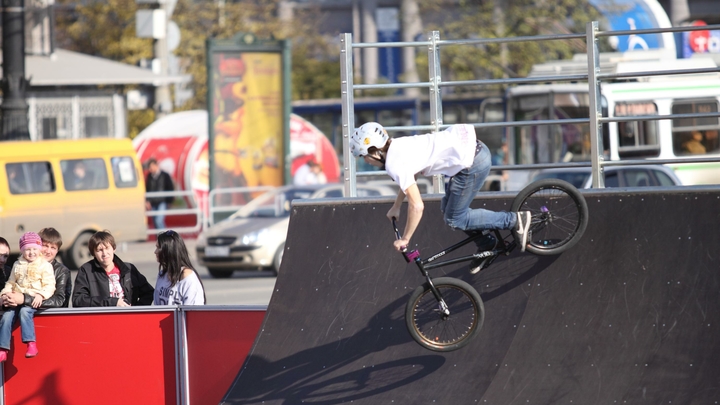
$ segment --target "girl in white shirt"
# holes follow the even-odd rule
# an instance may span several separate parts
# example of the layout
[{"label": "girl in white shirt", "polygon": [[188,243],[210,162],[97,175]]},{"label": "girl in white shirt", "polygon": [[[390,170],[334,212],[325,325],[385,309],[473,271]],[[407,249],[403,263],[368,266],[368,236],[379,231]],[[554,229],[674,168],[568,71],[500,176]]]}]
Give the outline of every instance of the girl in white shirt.
[{"label": "girl in white shirt", "polygon": [[204,305],[206,301],[204,287],[197,272],[192,266],[184,241],[177,232],[170,230],[158,234],[155,253],[159,266],[159,272],[155,288],[153,305]]}]

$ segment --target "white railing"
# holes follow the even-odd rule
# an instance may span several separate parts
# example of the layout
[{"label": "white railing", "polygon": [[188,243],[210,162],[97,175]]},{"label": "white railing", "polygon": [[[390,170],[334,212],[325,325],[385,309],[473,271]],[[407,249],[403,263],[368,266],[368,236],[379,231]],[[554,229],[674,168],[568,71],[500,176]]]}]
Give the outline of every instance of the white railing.
[{"label": "white railing", "polygon": [[[153,218],[161,215],[166,217],[173,216],[182,216],[191,215],[195,216],[195,225],[191,226],[177,227],[171,228],[178,233],[195,233],[202,230],[204,219],[204,215],[201,208],[196,201],[194,192],[191,190],[180,190],[178,191],[156,192],[146,192],[146,199],[153,198],[169,197],[180,198],[184,198],[187,206],[192,208],[174,208],[169,203],[166,210],[150,210],[146,211],[146,215],[149,219],[148,223],[152,223]],[[169,229],[168,227],[162,229],[148,228],[146,232],[150,236]]]},{"label": "white railing", "polygon": [[[152,223],[153,218],[160,215],[167,217],[178,216],[194,216],[193,226],[174,226],[161,229],[147,228],[147,235],[153,235],[171,229],[179,233],[188,233],[193,234],[204,230],[218,222],[217,217],[224,218],[237,211],[259,194],[277,188],[273,186],[250,187],[226,188],[213,190],[199,201],[197,195],[192,191],[147,192],[146,199],[152,198],[167,197],[181,198],[185,200],[185,207],[174,208],[171,203],[166,210],[147,210],[148,224]],[[219,201],[224,196],[230,196],[233,201],[238,200],[234,196],[242,195],[243,203],[230,203]]]},{"label": "white railing", "polygon": [[[256,194],[256,193],[268,191],[277,188],[274,186],[259,186],[255,187],[243,187],[229,188],[213,189],[208,195],[208,208],[205,226],[211,226],[216,223],[215,218],[217,214],[223,214],[220,216],[224,217],[228,216],[243,207],[248,202],[252,200],[251,196]],[[217,200],[223,196],[229,196],[238,195],[238,194],[242,195],[246,199],[244,204],[228,203],[222,203]]]}]

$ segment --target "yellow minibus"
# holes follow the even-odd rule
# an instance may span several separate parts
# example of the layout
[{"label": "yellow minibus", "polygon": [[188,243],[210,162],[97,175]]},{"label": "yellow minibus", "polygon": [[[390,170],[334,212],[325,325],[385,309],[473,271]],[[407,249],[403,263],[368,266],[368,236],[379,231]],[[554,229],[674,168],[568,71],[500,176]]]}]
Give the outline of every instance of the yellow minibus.
[{"label": "yellow minibus", "polygon": [[73,270],[91,258],[87,248],[88,239],[95,231],[108,229],[119,243],[146,239],[145,190],[141,167],[130,139],[99,139],[28,141],[14,141],[0,142],[0,235],[9,241],[12,254],[19,254],[18,240],[24,232],[31,231],[37,232],[44,227],[54,227],[61,233],[63,240],[61,251],[63,262]]}]

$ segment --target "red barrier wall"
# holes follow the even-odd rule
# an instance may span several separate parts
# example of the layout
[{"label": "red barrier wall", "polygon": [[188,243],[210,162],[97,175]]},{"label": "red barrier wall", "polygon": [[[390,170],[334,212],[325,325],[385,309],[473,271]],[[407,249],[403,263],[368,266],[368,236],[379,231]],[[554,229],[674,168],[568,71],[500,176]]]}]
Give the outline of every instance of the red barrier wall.
[{"label": "red barrier wall", "polygon": [[[167,310],[144,312],[116,310],[112,312],[76,313],[72,310],[51,311],[36,315],[35,324],[39,355],[31,359],[25,358],[26,345],[21,341],[19,324],[14,327],[10,355],[4,366],[4,404],[43,405],[75,405],[178,404],[176,358],[179,354],[175,344],[175,314],[179,309],[171,306]],[[265,310],[243,310],[233,309],[211,310],[185,310],[190,393],[189,404],[196,405],[219,403],[237,374],[252,346],[263,321]]]},{"label": "red barrier wall", "polygon": [[59,405],[132,404],[176,404],[176,382],[174,328],[174,310],[159,312],[57,314],[47,313],[34,317],[39,355],[29,360],[24,357],[26,345],[21,342],[19,325],[14,330],[9,359],[4,364],[6,404],[40,405],[49,404]]},{"label": "red barrier wall", "polygon": [[185,312],[187,329],[188,363],[190,387],[189,403],[193,405],[218,404],[222,399],[237,375],[249,352],[259,331],[265,314],[265,310],[251,311],[211,311],[193,310]]}]

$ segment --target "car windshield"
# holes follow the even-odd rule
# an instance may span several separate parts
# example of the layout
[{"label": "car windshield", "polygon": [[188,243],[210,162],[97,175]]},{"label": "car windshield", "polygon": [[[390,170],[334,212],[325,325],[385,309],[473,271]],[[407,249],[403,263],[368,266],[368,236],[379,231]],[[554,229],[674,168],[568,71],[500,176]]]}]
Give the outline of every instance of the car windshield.
[{"label": "car windshield", "polygon": [[277,189],[266,192],[254,199],[242,208],[233,214],[230,218],[276,218],[285,217],[290,215],[290,202],[295,199],[304,198],[309,198],[312,194],[314,190],[310,189]]},{"label": "car windshield", "polygon": [[587,180],[590,176],[590,172],[567,172],[554,171],[550,172],[542,172],[534,177],[534,181],[545,179],[552,178],[560,179],[568,182],[578,189],[583,188]]}]

